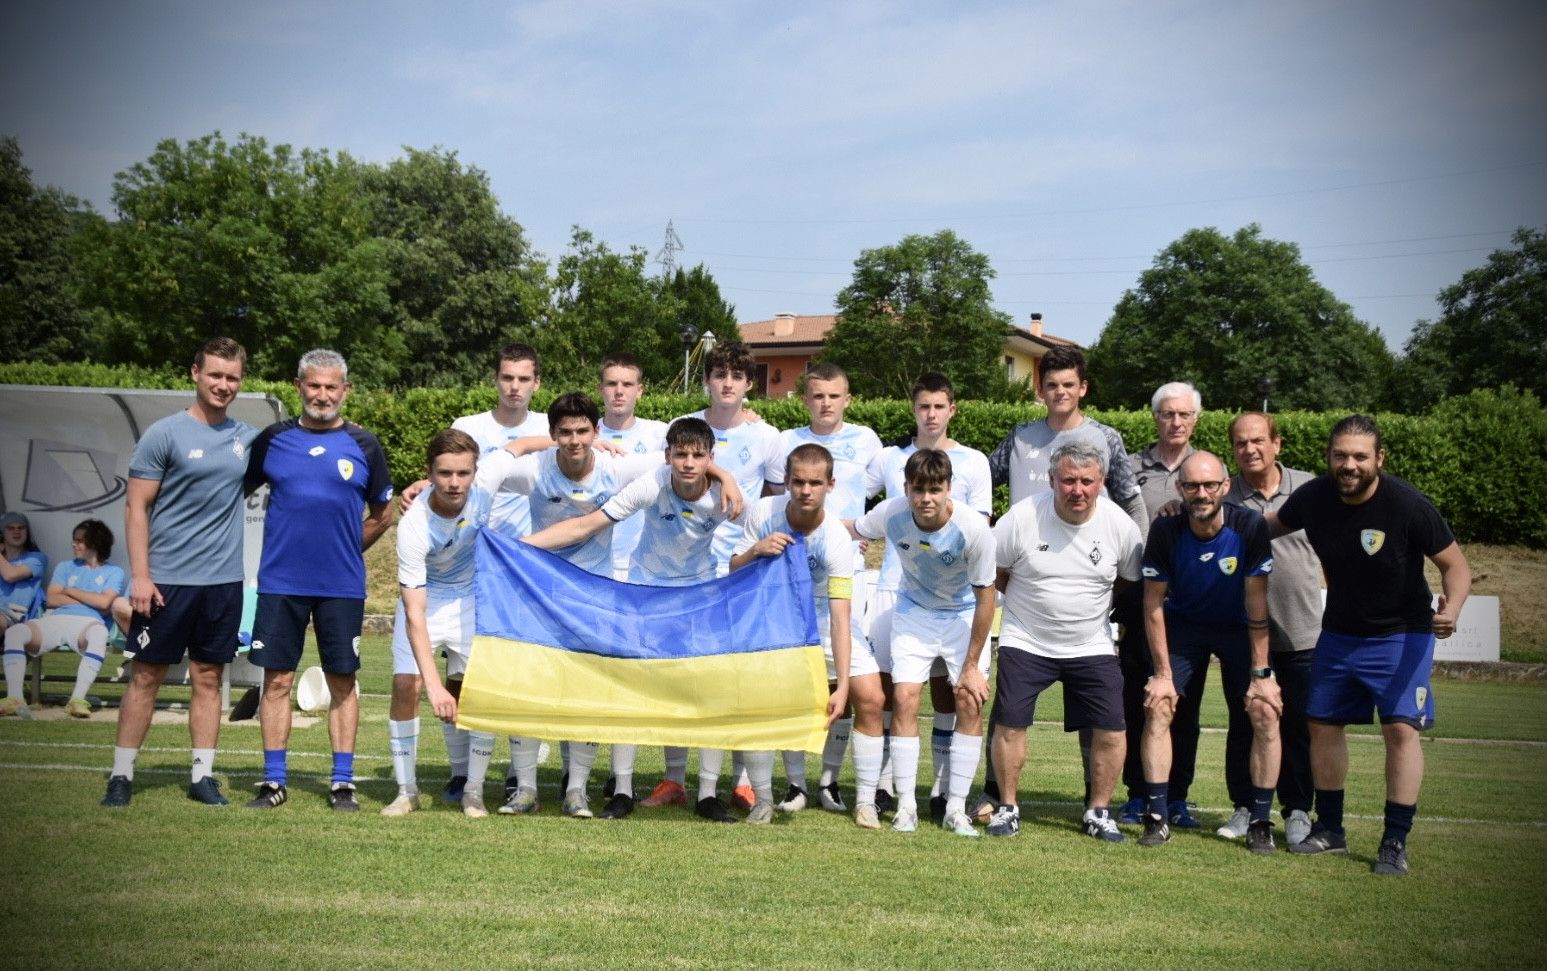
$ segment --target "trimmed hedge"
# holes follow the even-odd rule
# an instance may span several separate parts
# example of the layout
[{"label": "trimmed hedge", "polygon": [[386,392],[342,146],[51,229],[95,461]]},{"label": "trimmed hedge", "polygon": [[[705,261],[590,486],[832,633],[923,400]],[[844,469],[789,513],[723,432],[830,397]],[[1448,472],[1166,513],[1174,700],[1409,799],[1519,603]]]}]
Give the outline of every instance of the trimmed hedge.
[{"label": "trimmed hedge", "polygon": [[[1547,411],[1531,394],[1510,387],[1442,400],[1427,416],[1379,415],[1390,471],[1411,481],[1434,501],[1462,540],[1547,547]],[[489,385],[467,388],[424,388],[399,393],[356,388],[346,406],[346,416],[377,433],[386,451],[394,480],[401,487],[422,475],[424,446],[430,436],[459,416],[494,407],[495,391]],[[0,383],[104,387],[191,388],[186,373],[89,364],[55,365],[24,363],[0,365]],[[952,424],[953,438],[989,453],[1013,425],[1045,415],[1040,405],[961,401]],[[1291,467],[1322,471],[1327,434],[1343,413],[1285,412],[1274,415],[1285,446],[1280,460]],[[911,431],[914,425],[907,401],[866,399],[853,402],[846,419],[872,428],[886,441]],[[1088,414],[1120,431],[1130,452],[1143,449],[1154,441],[1154,421],[1147,411],[1094,411]],[[640,400],[639,415],[664,421],[707,406],[704,395],[654,395]],[[1228,412],[1205,412],[1198,421],[1193,444],[1229,459]],[[806,423],[806,412],[797,398],[757,400],[750,404],[765,420],[782,429]],[[249,380],[243,390],[272,393],[283,401],[290,415],[298,413],[299,401],[292,384]],[[533,404],[541,411],[556,393],[544,388]],[[1007,498],[1003,489],[996,490],[996,505],[1002,510]]]}]

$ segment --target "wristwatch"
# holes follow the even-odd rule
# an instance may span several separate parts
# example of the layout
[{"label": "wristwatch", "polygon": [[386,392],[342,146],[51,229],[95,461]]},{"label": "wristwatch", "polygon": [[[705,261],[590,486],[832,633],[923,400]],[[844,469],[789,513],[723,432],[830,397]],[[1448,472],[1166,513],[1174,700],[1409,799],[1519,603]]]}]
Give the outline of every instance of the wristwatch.
[{"label": "wristwatch", "polygon": [[1270,667],[1264,667],[1262,668],[1254,668],[1250,669],[1250,676],[1254,679],[1264,679],[1272,677],[1274,670]]}]

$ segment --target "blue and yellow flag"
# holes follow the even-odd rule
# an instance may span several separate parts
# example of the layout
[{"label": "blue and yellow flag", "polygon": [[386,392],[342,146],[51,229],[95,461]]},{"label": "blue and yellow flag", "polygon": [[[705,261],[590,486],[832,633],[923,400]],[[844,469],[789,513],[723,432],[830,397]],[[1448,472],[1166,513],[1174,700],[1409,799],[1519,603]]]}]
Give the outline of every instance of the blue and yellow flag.
[{"label": "blue and yellow flag", "polygon": [[821,750],[825,739],[826,669],[817,629],[804,543],[791,544],[780,558],[762,558],[726,577],[687,587],[654,587],[621,583],[583,571],[557,556],[484,529],[476,549],[477,634],[461,692],[458,725],[499,734],[586,741],[752,750]]}]

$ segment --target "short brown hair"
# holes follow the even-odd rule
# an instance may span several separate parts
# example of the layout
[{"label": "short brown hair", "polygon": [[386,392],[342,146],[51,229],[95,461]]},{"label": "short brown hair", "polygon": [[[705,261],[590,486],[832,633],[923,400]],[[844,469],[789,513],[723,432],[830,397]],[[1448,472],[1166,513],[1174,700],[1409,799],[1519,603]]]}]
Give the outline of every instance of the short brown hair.
[{"label": "short brown hair", "polygon": [[427,464],[433,466],[435,459],[442,454],[472,454],[476,459],[481,453],[480,445],[467,433],[453,427],[438,432],[430,439],[427,449]]},{"label": "short brown hair", "polygon": [[196,351],[193,360],[193,366],[202,369],[207,355],[238,362],[245,372],[246,352],[242,345],[232,338],[221,336],[215,336],[204,341]]},{"label": "short brown hair", "polygon": [[515,363],[523,361],[532,361],[535,376],[540,379],[541,375],[541,365],[539,356],[536,350],[528,344],[520,343],[509,343],[500,348],[496,358],[495,373],[499,371],[501,364],[507,361]]},{"label": "short brown hair", "polygon": [[716,343],[706,354],[704,360],[704,373],[706,378],[715,371],[724,370],[730,373],[741,372],[749,381],[755,376],[755,363],[749,347],[739,340],[730,340]]},{"label": "short brown hair", "polygon": [[1280,440],[1280,435],[1277,430],[1275,421],[1271,415],[1260,411],[1245,411],[1235,416],[1228,425],[1227,436],[1232,445],[1234,444],[1234,434],[1239,422],[1248,418],[1260,418],[1266,422],[1270,440]]},{"label": "short brown hair", "polygon": [[910,456],[905,465],[904,472],[905,482],[908,487],[949,483],[952,478],[952,467],[949,457],[944,451],[937,449],[920,449]]},{"label": "short brown hair", "polygon": [[1050,349],[1038,362],[1039,385],[1046,375],[1054,371],[1075,370],[1081,382],[1086,381],[1086,362],[1084,354],[1078,348],[1069,346],[1059,346]]},{"label": "short brown hair", "polygon": [[794,464],[809,464],[815,462],[821,463],[825,470],[824,479],[829,480],[833,479],[834,471],[834,463],[830,451],[820,444],[808,442],[801,445],[792,450],[786,458],[785,469],[786,481],[792,476]]}]

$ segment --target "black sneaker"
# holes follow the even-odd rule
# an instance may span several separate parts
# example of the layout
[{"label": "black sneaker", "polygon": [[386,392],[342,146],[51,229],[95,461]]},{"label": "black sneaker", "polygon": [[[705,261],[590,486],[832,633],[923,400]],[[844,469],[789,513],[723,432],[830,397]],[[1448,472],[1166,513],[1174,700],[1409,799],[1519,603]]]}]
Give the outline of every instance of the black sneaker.
[{"label": "black sneaker", "polygon": [[616,775],[609,775],[605,782],[602,791],[603,798],[609,798],[615,794],[616,790]]},{"label": "black sneaker", "polygon": [[132,797],[132,781],[126,776],[115,775],[110,777],[105,794],[100,803],[103,807],[114,808],[123,808],[130,805]]},{"label": "black sneaker", "polygon": [[1346,835],[1341,831],[1334,831],[1317,821],[1313,825],[1310,833],[1305,839],[1289,848],[1291,853],[1304,854],[1336,853],[1341,855],[1347,852]]},{"label": "black sneaker", "polygon": [[453,775],[441,792],[442,801],[460,806],[467,779],[466,775]]},{"label": "black sneaker", "polygon": [[357,798],[356,789],[354,785],[347,783],[334,783],[330,789],[329,798],[329,804],[331,809],[338,812],[357,812],[360,808]]},{"label": "black sneaker", "polygon": [[519,787],[518,778],[514,775],[510,775],[506,777],[504,787],[505,797],[507,801],[518,791]]},{"label": "black sneaker", "polygon": [[945,815],[947,801],[947,797],[940,795],[931,797],[929,803],[929,810],[931,818],[936,825],[942,825]]},{"label": "black sneaker", "polygon": [[187,791],[187,797],[191,800],[210,806],[223,806],[229,804],[229,799],[221,793],[219,783],[211,776],[207,776],[197,782],[191,783]]},{"label": "black sneaker", "polygon": [[840,792],[838,783],[835,781],[827,785],[818,788],[819,801],[822,808],[827,811],[844,814],[848,813],[848,808]]},{"label": "black sneaker", "polygon": [[739,821],[730,814],[725,804],[719,798],[710,796],[699,800],[695,808],[695,813],[701,817],[712,822],[725,823],[735,823]]},{"label": "black sneaker", "polygon": [[610,798],[600,813],[598,818],[605,819],[624,819],[634,811],[635,800],[631,795],[621,792],[615,792]]},{"label": "black sneaker", "polygon": [[890,791],[883,789],[877,789],[874,805],[879,813],[892,812],[896,807],[896,800],[894,796]]},{"label": "black sneaker", "polygon": [[1246,844],[1249,851],[1255,854],[1272,854],[1276,852],[1276,847],[1273,836],[1273,825],[1270,819],[1250,822],[1246,836]]},{"label": "black sneaker", "polygon": [[285,785],[269,781],[264,781],[257,786],[257,794],[253,799],[246,803],[246,808],[255,809],[272,809],[284,804],[288,798],[287,790]]},{"label": "black sneaker", "polygon": [[1406,876],[1409,872],[1404,843],[1393,838],[1382,839],[1378,852],[1377,860],[1372,866],[1372,874],[1383,876]]},{"label": "black sneaker", "polygon": [[1157,814],[1147,813],[1144,818],[1144,832],[1137,841],[1142,846],[1159,846],[1168,843],[1170,838],[1169,826],[1164,817]]}]

